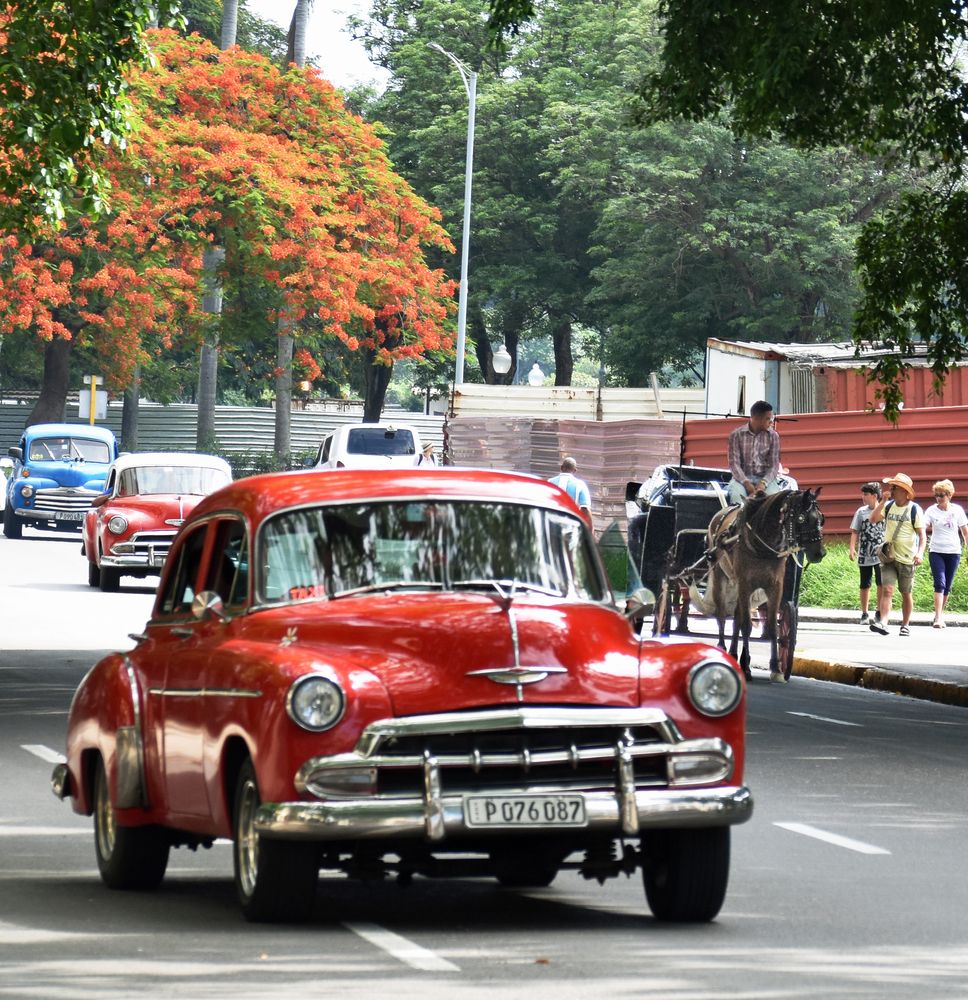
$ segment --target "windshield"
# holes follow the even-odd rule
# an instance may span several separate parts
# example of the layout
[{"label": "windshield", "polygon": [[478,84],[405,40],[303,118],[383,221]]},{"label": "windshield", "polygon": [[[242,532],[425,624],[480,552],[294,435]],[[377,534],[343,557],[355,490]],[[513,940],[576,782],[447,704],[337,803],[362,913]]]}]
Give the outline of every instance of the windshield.
[{"label": "windshield", "polygon": [[36,438],[30,443],[28,460],[32,462],[52,462],[81,461],[108,464],[111,460],[109,444],[101,441],[68,436]]},{"label": "windshield", "polygon": [[227,484],[231,480],[223,470],[204,467],[172,466],[146,466],[126,469],[121,473],[118,490],[118,496],[127,496],[161,494],[207,495]]},{"label": "windshield", "polygon": [[348,454],[375,456],[390,456],[415,455],[414,437],[409,430],[388,428],[354,428],[349,432],[346,449]]},{"label": "windshield", "polygon": [[476,589],[493,591],[493,580],[506,587],[533,588],[559,596],[571,595],[590,600],[604,600],[606,595],[583,523],[573,517],[523,505],[459,501],[423,501],[355,504],[304,509],[282,513],[268,521],[261,532],[261,599],[269,603],[346,595],[365,588],[444,589]]}]

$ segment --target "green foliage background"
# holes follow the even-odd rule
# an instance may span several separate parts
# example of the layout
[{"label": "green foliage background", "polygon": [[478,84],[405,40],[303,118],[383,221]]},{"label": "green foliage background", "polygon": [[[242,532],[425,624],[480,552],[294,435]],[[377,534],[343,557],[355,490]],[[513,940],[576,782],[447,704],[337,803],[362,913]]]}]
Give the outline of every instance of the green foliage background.
[{"label": "green foliage background", "polygon": [[[807,566],[802,579],[800,602],[801,607],[810,607],[840,609],[858,609],[859,572],[856,563],[849,561],[847,543],[829,543],[827,555],[821,563]],[[914,608],[919,611],[933,611],[933,586],[930,568],[926,562],[916,571],[914,592]],[[968,568],[963,561],[957,572],[948,607],[949,612],[968,612]],[[893,617],[899,621],[900,596],[895,593]],[[872,587],[872,603],[874,595]]]}]

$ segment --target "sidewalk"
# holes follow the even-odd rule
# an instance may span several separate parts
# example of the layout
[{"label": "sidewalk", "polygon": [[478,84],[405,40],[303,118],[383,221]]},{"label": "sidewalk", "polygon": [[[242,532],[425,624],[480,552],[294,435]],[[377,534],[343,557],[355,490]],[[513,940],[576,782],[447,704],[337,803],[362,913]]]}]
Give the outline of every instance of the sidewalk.
[{"label": "sidewalk", "polygon": [[[968,614],[946,614],[946,629],[932,629],[933,615],[929,612],[914,612],[911,619],[911,636],[899,637],[900,612],[894,609],[888,636],[879,636],[859,624],[859,612],[810,608],[800,608],[800,626],[793,673],[798,676],[891,692],[950,705],[968,707],[968,660],[962,628],[968,628]],[[809,627],[815,623],[831,627],[825,636]]]}]

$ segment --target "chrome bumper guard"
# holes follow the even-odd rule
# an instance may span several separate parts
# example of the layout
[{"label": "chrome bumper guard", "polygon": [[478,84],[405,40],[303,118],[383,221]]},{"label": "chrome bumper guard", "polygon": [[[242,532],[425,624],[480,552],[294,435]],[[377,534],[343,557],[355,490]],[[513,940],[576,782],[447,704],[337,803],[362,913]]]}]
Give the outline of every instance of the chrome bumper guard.
[{"label": "chrome bumper guard", "polygon": [[[328,841],[417,837],[439,842],[449,836],[470,833],[498,837],[516,833],[504,827],[486,831],[468,828],[464,821],[462,794],[428,801],[410,799],[275,803],[260,805],[255,820],[255,828],[262,837],[281,839]],[[644,790],[627,797],[609,792],[582,792],[588,824],[580,828],[528,828],[528,834],[560,832],[579,837],[582,832],[635,836],[646,829],[723,826],[744,823],[752,814],[752,795],[746,786],[729,786],[697,790]]]}]

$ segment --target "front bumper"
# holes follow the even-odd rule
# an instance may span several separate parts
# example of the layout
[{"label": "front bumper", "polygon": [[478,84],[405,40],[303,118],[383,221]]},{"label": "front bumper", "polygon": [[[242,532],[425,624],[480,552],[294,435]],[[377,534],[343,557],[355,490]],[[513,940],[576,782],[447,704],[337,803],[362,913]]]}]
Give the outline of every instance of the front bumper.
[{"label": "front bumper", "polygon": [[[420,838],[435,842],[459,835],[498,837],[512,835],[518,831],[505,828],[486,830],[468,827],[464,822],[462,794],[431,799],[360,800],[316,802],[266,803],[259,807],[255,821],[256,832],[267,838],[320,841]],[[585,833],[635,836],[646,829],[727,826],[745,822],[752,816],[753,798],[747,786],[722,786],[702,789],[652,789],[617,794],[607,791],[582,792],[588,824],[579,828],[544,827],[527,829],[527,834],[564,833],[579,838]]]}]

